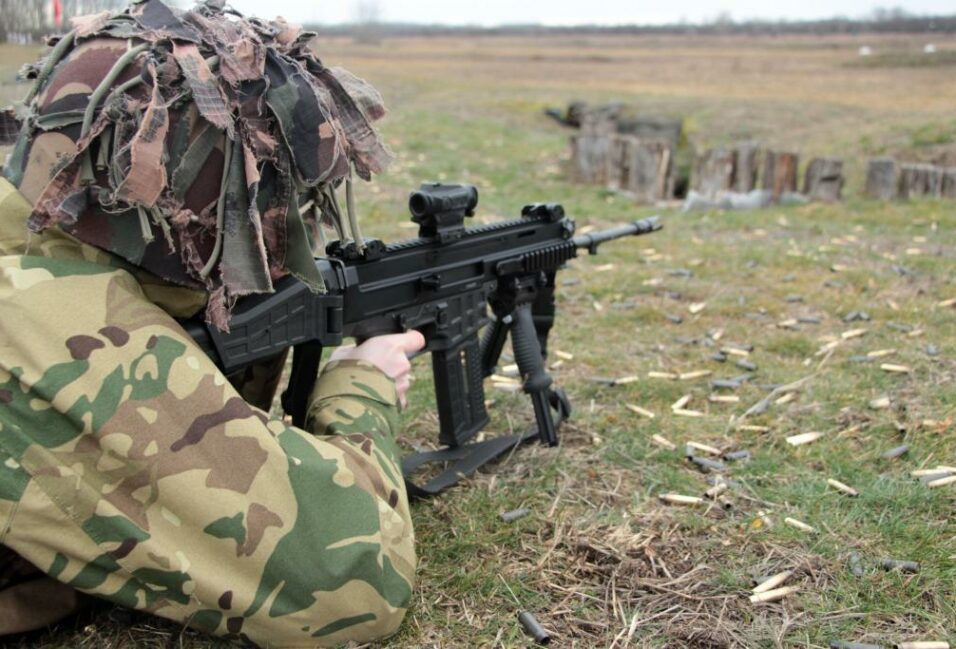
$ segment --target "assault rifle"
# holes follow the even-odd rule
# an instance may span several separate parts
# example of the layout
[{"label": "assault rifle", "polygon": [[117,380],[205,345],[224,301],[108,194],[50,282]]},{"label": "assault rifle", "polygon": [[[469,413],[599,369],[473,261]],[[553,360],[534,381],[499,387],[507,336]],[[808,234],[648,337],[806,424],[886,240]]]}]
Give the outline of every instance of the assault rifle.
[{"label": "assault rifle", "polygon": [[[410,196],[411,220],[420,226],[418,238],[388,244],[369,239],[361,249],[355,242],[334,241],[316,262],[328,290],[318,295],[290,276],[279,281],[273,294],[244,298],[235,308],[228,333],[195,321],[186,324],[190,334],[226,374],[275,356],[291,346],[294,350],[291,377],[282,398],[283,408],[297,426],[302,426],[324,347],[340,345],[347,336],[362,341],[376,335],[420,330],[432,359],[442,450],[414,453],[402,461],[406,478],[426,462],[438,461],[455,463],[422,487],[409,483],[410,493],[419,497],[437,493],[518,444],[536,437],[549,446],[558,445],[557,428],[572,411],[567,397],[553,382],[544,365],[548,336],[555,318],[555,274],[583,248],[595,255],[600,244],[618,238],[649,233],[661,228],[655,216],[605,231],[574,236],[575,226],[558,203],[525,205],[519,219],[465,228],[464,217],[473,215],[478,202],[478,191],[470,185],[425,184]],[[509,335],[524,387],[533,404],[536,426],[526,433],[470,442],[489,421],[484,402],[483,379],[493,373]]]}]

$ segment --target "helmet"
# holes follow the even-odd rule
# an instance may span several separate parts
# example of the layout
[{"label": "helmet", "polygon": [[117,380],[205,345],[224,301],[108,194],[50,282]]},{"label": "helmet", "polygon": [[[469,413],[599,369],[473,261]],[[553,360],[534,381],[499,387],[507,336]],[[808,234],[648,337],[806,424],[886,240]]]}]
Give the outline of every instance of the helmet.
[{"label": "helmet", "polygon": [[209,293],[206,320],[226,329],[230,310],[238,296],[272,291],[275,279],[291,273],[317,291],[324,289],[312,257],[324,224],[335,228],[340,238],[361,241],[356,218],[342,218],[334,190],[355,175],[365,180],[384,169],[392,157],[370,124],[385,113],[380,95],[368,84],[342,69],[325,67],[309,48],[315,36],[283,21],[248,19],[223,7],[223,0],[209,0],[182,14],[159,0],[140,0],[119,14],[104,13],[74,19],[72,31],[54,42],[51,52],[29,70],[35,82],[21,109],[22,127],[5,173],[34,207],[27,227],[36,233],[57,226],[81,241],[110,252],[174,284],[204,289]]}]

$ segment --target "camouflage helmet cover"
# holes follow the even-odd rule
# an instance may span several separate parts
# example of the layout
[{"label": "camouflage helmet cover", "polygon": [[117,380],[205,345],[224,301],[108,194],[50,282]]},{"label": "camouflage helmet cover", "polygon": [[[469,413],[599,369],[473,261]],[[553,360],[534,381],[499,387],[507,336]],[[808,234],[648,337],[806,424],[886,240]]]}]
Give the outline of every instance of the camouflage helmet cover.
[{"label": "camouflage helmet cover", "polygon": [[356,219],[342,219],[335,196],[335,187],[355,174],[364,179],[383,170],[391,156],[370,124],[385,114],[380,95],[364,81],[339,68],[326,68],[308,47],[315,36],[283,21],[247,19],[223,7],[223,0],[209,0],[182,14],[159,0],[139,0],[117,15],[108,12],[74,19],[72,31],[56,41],[50,53],[29,71],[37,81],[19,110],[20,133],[5,173],[34,206],[28,225],[34,233],[56,225],[82,241],[108,251],[173,283],[208,290],[207,320],[225,329],[234,300],[244,294],[273,292],[273,280],[290,273],[318,291],[323,287],[312,258],[321,222],[336,228],[341,238],[358,237]]}]

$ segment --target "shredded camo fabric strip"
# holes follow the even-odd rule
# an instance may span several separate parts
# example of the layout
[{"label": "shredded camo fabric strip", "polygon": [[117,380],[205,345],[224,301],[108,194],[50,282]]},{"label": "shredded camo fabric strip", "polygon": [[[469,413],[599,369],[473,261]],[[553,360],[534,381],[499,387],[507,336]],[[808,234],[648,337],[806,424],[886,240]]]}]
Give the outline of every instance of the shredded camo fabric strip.
[{"label": "shredded camo fabric strip", "polygon": [[122,13],[77,17],[71,32],[56,40],[48,56],[25,71],[36,83],[17,113],[0,113],[0,138],[8,142],[19,127],[19,136],[5,174],[34,206],[28,228],[37,233],[57,226],[79,240],[115,254],[171,283],[207,291],[206,320],[226,330],[233,302],[242,295],[271,292],[277,278],[291,273],[316,291],[324,289],[312,259],[322,223],[346,239],[360,239],[354,221],[339,213],[335,188],[355,175],[366,180],[386,167],[392,157],[371,125],[386,113],[380,96],[369,84],[340,68],[326,68],[309,47],[316,35],[278,20],[246,19],[210,0],[182,14],[159,0],[141,0]]}]

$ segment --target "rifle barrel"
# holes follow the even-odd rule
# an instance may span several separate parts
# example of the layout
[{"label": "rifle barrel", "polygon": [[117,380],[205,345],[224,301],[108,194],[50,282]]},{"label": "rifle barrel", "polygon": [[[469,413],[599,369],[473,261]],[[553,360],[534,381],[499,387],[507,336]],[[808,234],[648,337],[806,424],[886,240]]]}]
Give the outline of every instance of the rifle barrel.
[{"label": "rifle barrel", "polygon": [[652,216],[635,222],[603,231],[576,236],[572,240],[577,248],[587,248],[591,254],[595,254],[599,245],[607,241],[628,236],[634,236],[646,234],[663,228],[657,216]]}]

